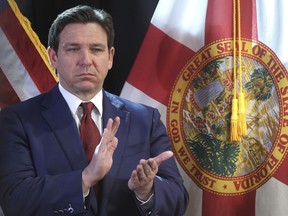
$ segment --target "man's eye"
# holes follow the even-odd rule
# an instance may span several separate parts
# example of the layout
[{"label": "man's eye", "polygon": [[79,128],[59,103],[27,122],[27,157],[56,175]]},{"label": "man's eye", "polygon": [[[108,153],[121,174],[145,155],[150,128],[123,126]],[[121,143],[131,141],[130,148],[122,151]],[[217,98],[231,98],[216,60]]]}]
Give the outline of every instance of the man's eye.
[{"label": "man's eye", "polygon": [[75,52],[79,50],[78,48],[68,48],[67,51],[70,52]]},{"label": "man's eye", "polygon": [[98,53],[104,51],[100,48],[91,48],[91,51],[94,53]]}]

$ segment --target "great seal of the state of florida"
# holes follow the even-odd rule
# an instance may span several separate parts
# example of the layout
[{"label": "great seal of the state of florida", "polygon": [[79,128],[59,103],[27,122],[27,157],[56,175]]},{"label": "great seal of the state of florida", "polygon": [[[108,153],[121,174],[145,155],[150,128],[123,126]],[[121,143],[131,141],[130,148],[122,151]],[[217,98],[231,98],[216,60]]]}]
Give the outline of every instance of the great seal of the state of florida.
[{"label": "great seal of the state of florida", "polygon": [[[242,81],[243,89],[245,94],[247,129],[247,134],[243,136],[241,142],[230,141],[230,131],[231,101],[233,97],[233,83],[238,81],[233,79],[233,60],[232,51],[233,43],[232,39],[222,39],[205,46],[194,55],[181,71],[173,86],[167,108],[167,130],[173,146],[174,153],[181,166],[190,178],[202,189],[221,195],[236,195],[246,193],[259,187],[269,179],[277,169],[281,169],[281,164],[287,153],[288,141],[288,92],[287,71],[273,51],[263,43],[246,39],[241,39]],[[239,57],[237,57],[237,67],[239,67]]]}]

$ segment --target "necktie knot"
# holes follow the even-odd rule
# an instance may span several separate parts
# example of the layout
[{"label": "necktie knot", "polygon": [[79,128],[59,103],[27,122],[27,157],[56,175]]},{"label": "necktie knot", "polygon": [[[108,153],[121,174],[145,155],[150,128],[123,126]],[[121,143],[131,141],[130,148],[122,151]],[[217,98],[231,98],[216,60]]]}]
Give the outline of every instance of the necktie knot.
[{"label": "necktie knot", "polygon": [[86,114],[91,114],[91,113],[93,109],[94,105],[92,102],[86,102],[81,104],[83,108],[83,113]]}]

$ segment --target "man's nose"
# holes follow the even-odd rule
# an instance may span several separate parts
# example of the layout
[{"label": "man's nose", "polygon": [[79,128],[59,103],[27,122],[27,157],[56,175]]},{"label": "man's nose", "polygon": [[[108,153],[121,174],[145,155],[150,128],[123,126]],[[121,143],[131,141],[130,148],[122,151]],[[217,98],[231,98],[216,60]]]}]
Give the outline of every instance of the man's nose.
[{"label": "man's nose", "polygon": [[81,58],[81,63],[84,64],[90,64],[92,63],[92,59],[91,54],[88,50],[84,50],[81,52],[81,56],[80,60]]}]

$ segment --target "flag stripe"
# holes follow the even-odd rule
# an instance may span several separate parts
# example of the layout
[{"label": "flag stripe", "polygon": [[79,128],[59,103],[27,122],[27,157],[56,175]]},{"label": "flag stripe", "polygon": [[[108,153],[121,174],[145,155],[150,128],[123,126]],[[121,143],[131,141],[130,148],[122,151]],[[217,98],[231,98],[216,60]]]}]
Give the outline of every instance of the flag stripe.
[{"label": "flag stripe", "polygon": [[0,110],[2,106],[3,107],[4,107],[10,104],[13,104],[20,101],[20,100],[13,88],[7,79],[2,70],[0,66]]},{"label": "flag stripe", "polygon": [[162,115],[166,113],[166,111],[167,107],[156,100],[150,97],[146,94],[138,89],[127,82],[124,85],[124,87],[122,93],[124,95],[126,95],[126,99],[130,100],[147,105],[152,106],[158,109],[161,115],[161,119],[165,125],[166,123],[166,115]]},{"label": "flag stripe", "polygon": [[249,1],[240,1],[241,5],[241,37],[244,38],[249,38],[254,40],[258,40],[257,22],[256,5],[256,0],[251,0]]},{"label": "flag stripe", "polygon": [[288,157],[286,156],[281,164],[279,168],[280,168],[282,169],[277,169],[274,175],[274,177],[287,185],[288,185],[288,172],[283,172],[283,170],[288,170]]},{"label": "flag stripe", "polygon": [[207,8],[206,18],[205,29],[205,44],[212,43],[210,42],[225,38],[230,38],[232,37],[233,27],[233,18],[232,20],[233,15],[232,14],[233,10],[232,5],[233,7],[233,1],[222,0],[219,0],[215,1],[209,1]]},{"label": "flag stripe", "polygon": [[220,216],[218,215],[225,216],[251,216],[255,215],[255,191],[249,193],[244,196],[221,196],[211,193],[204,191],[203,193],[202,216]]},{"label": "flag stripe", "polygon": [[265,1],[257,0],[257,17],[258,35],[258,39],[262,42],[268,46],[276,53],[278,57],[284,65],[287,70],[288,68],[288,53],[287,55],[288,42],[287,37],[288,39],[288,15],[287,11],[288,5],[288,1],[284,0],[280,1]]},{"label": "flag stripe", "polygon": [[[128,81],[131,85],[136,86],[140,91],[144,92],[151,97],[156,100],[165,105],[167,105],[169,100],[169,94],[173,86],[174,81],[182,69],[194,52],[189,49],[171,38],[157,28],[151,24],[148,31],[147,35],[142,45],[138,56],[136,57],[141,61],[137,61],[133,66],[132,71],[129,76]],[[137,71],[145,71],[145,74],[141,73],[137,73]]]},{"label": "flag stripe", "polygon": [[[14,89],[21,101],[25,100],[36,95],[40,93],[37,87],[29,75],[29,74],[22,63],[14,49],[11,45],[1,29],[0,30],[0,39],[2,43],[2,45],[0,55],[0,66],[6,78]],[[13,62],[13,64],[10,63]]]},{"label": "flag stripe", "polygon": [[[207,9],[207,13],[205,27],[205,42],[206,44],[225,38],[233,38],[233,22],[238,20],[233,20],[233,1],[221,0],[217,1],[209,1]],[[203,192],[202,211],[203,211],[202,216],[218,216],[219,212],[214,209],[210,207],[212,202],[214,206],[220,207],[221,211],[221,216],[240,215],[245,215],[249,216],[255,215],[255,191],[248,194],[237,196],[221,196],[213,194],[204,190]],[[251,1],[243,3],[242,0],[241,9],[241,36],[245,38],[251,38],[253,31],[255,36],[255,29],[251,29],[253,19],[251,14],[253,9]],[[237,33],[236,35],[237,39],[238,37]]]},{"label": "flag stripe", "polygon": [[[221,0],[215,1],[209,1],[207,9],[207,13],[205,27],[205,43],[207,44],[220,39],[227,38],[233,38],[233,1]],[[257,35],[258,35],[257,31],[256,16],[255,0],[250,1],[244,1],[246,2],[241,1],[241,8],[240,6],[241,11],[240,15],[241,19],[241,34],[242,38],[251,38],[257,40]],[[236,35],[238,39],[238,32],[237,30]],[[235,20],[235,21],[237,25],[237,20]]]},{"label": "flag stripe", "polygon": [[182,0],[180,4],[174,0],[167,0],[163,1],[159,1],[158,5],[152,18],[151,23],[156,27],[172,38],[195,52],[199,50],[204,45],[205,27],[206,11],[208,0]]},{"label": "flag stripe", "polygon": [[[274,52],[280,60],[287,70],[288,68],[288,57],[287,53],[288,47],[288,28],[287,30],[288,22],[288,15],[287,11],[288,5],[288,1],[264,1],[258,0],[256,3],[257,24],[258,40],[262,42],[274,51]],[[286,216],[288,211],[288,186],[287,166],[288,160],[287,155],[281,165],[271,179],[268,180],[264,185],[257,189],[256,198],[256,216],[271,215]]]},{"label": "flag stripe", "polygon": [[[287,216],[288,208],[288,195],[287,197],[288,192],[288,188],[287,186],[276,179],[272,177],[272,178],[257,190],[256,197],[256,207],[255,205],[256,216]],[[283,172],[287,173],[287,169]]]},{"label": "flag stripe", "polygon": [[[40,92],[44,92],[49,90],[55,83],[55,79],[50,72],[47,66],[39,54],[39,53],[27,34],[19,22],[19,21],[10,7],[7,7],[0,15],[0,26],[2,30],[8,39],[11,44],[13,48],[16,52],[22,63],[25,67],[27,72],[28,72]],[[10,24],[13,23],[13,25]]]}]

